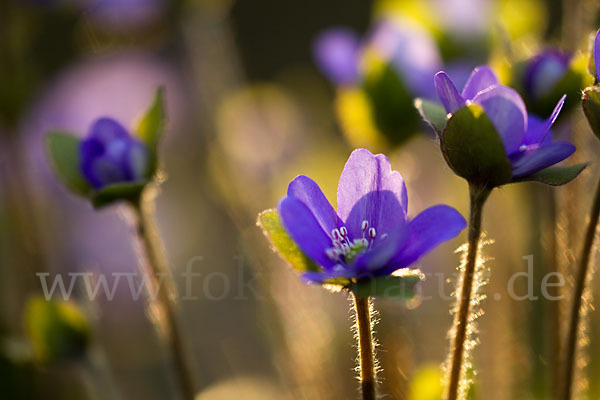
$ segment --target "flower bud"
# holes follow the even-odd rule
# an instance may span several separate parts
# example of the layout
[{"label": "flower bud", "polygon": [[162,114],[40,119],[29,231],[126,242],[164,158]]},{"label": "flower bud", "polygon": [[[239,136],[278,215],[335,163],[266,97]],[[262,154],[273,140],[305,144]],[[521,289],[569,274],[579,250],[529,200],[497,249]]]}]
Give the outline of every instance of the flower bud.
[{"label": "flower bud", "polygon": [[86,138],[80,144],[79,150],[80,156],[80,167],[84,176],[88,182],[95,190],[99,190],[108,185],[112,184],[141,181],[148,178],[149,164],[149,155],[146,146],[140,141],[131,136],[121,124],[111,118],[100,118],[93,123]]}]

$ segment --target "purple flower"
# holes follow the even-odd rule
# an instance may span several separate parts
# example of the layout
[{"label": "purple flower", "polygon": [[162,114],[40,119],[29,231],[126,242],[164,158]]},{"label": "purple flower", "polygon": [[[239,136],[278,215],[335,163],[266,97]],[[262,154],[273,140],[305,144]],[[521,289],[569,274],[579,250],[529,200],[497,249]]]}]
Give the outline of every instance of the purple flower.
[{"label": "purple flower", "polygon": [[436,42],[426,30],[411,20],[400,18],[395,19],[385,18],[379,21],[369,35],[367,46],[384,59],[390,62],[401,77],[404,84],[409,88],[413,95],[432,99],[436,93],[429,77],[441,68],[442,60]]},{"label": "purple flower", "polygon": [[435,75],[434,81],[439,97],[448,113],[452,113],[471,102],[481,106],[492,123],[503,142],[505,150],[512,167],[512,178],[519,178],[531,175],[555,164],[567,158],[575,151],[575,147],[570,143],[557,141],[553,143],[550,129],[558,116],[565,100],[565,95],[560,99],[550,117],[544,121],[532,115],[528,115],[524,102],[514,89],[501,85],[496,76],[489,67],[483,66],[475,68],[460,94],[454,84],[445,72],[440,72]]},{"label": "purple flower", "polygon": [[552,91],[555,86],[565,75],[568,71],[570,62],[572,57],[571,54],[555,49],[551,49],[543,52],[532,58],[527,64],[524,71],[523,84],[525,93],[532,98],[540,98]]},{"label": "purple flower", "polygon": [[593,57],[596,75],[596,80],[600,80],[600,28],[597,32],[594,43]]},{"label": "purple flower", "polygon": [[441,68],[441,58],[435,41],[427,31],[415,23],[405,18],[381,18],[374,26],[365,39],[361,41],[357,33],[347,28],[338,27],[329,29],[321,33],[315,41],[313,51],[316,63],[323,73],[334,83],[341,86],[359,84],[363,81],[360,65],[363,53],[370,52],[391,65],[402,81],[414,96],[431,98],[435,93],[430,77]]},{"label": "purple flower", "polygon": [[327,78],[336,84],[342,86],[355,84],[359,79],[359,74],[358,70],[359,58],[360,40],[358,34],[350,29],[342,27],[338,27],[325,30],[318,35],[314,43],[313,50],[315,60],[318,66]]},{"label": "purple flower", "polygon": [[110,118],[105,117],[95,121],[90,128],[87,137],[81,141],[79,150],[81,171],[88,182],[96,191],[110,184],[141,181],[147,178],[150,165],[150,159],[147,148],[143,143],[131,136],[121,124]]},{"label": "purple flower", "polygon": [[445,205],[438,205],[427,209],[411,220],[407,216],[407,194],[403,177],[396,171],[392,171],[388,159],[382,154],[375,155],[364,149],[358,149],[351,154],[341,175],[337,193],[337,213],[328,201],[317,184],[308,177],[300,175],[289,184],[287,195],[278,205],[278,212],[284,227],[296,244],[309,258],[322,267],[321,271],[304,273],[303,278],[308,281],[322,283],[335,278],[361,280],[390,274],[399,269],[407,267],[441,243],[457,236],[467,226],[464,218],[454,209]]}]

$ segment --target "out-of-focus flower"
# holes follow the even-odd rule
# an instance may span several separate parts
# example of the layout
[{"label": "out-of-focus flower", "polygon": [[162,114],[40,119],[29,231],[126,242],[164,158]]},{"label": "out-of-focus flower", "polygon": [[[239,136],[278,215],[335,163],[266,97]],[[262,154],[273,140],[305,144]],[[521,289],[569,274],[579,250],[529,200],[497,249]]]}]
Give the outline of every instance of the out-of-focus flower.
[{"label": "out-of-focus flower", "polygon": [[[559,183],[534,175],[567,158],[575,151],[575,147],[570,143],[552,140],[551,128],[561,110],[565,100],[565,95],[561,98],[548,119],[543,121],[532,115],[528,115],[524,102],[514,89],[501,85],[492,70],[486,65],[475,69],[460,94],[451,79],[442,71],[435,75],[435,85],[445,110],[441,112],[442,116],[438,122],[438,133],[441,133],[441,142],[445,157],[455,172],[473,183],[492,187],[519,180],[538,180],[552,184]],[[577,176],[585,166],[571,171],[575,174],[560,180],[560,184],[567,182]],[[445,114],[449,116],[447,123]],[[437,124],[430,119],[430,123]]]},{"label": "out-of-focus flower", "polygon": [[574,57],[571,53],[557,49],[548,49],[517,65],[513,70],[512,85],[521,93],[529,111],[537,115],[548,115],[554,107],[555,99],[566,93],[565,111],[578,103],[577,99],[584,83],[585,71],[585,60],[581,57]]},{"label": "out-of-focus flower", "polygon": [[143,28],[159,20],[167,6],[167,2],[163,0],[79,0],[82,6],[94,24],[110,30],[129,31]]},{"label": "out-of-focus flower", "polygon": [[409,95],[432,98],[435,93],[431,79],[431,75],[439,69],[442,62],[435,42],[426,30],[413,21],[405,18],[381,18],[364,40],[360,39],[358,34],[350,29],[343,27],[332,28],[324,31],[316,39],[314,45],[314,54],[316,63],[325,75],[334,83],[340,85],[353,85],[360,84],[369,78],[369,74],[382,65],[391,65],[394,71],[402,82],[410,91]]},{"label": "out-of-focus flower", "polygon": [[53,362],[69,360],[83,356],[90,339],[91,331],[88,321],[80,309],[75,303],[68,301],[60,301],[46,300],[41,297],[33,297],[28,301],[25,311],[25,318],[26,330],[28,337],[31,342],[36,359],[42,362]]},{"label": "out-of-focus flower", "polygon": [[570,53],[565,52],[555,49],[551,49],[542,52],[534,57],[528,62],[524,72],[524,88],[527,94],[534,98],[539,98],[550,92],[553,88],[566,74],[572,57]]},{"label": "out-of-focus flower", "polygon": [[94,189],[98,190],[110,184],[141,181],[147,179],[150,163],[148,150],[142,142],[130,135],[122,125],[113,119],[104,117],[99,119],[93,123],[86,138],[80,144],[79,151],[81,171],[89,183]]},{"label": "out-of-focus flower", "polygon": [[[362,128],[370,137],[373,125],[391,145],[401,145],[418,131],[419,119],[412,106],[412,98],[417,97],[432,98],[436,95],[430,76],[441,67],[441,59],[436,43],[426,29],[410,19],[397,17],[382,17],[375,24],[373,28],[363,40],[359,39],[358,34],[346,28],[333,28],[325,31],[317,37],[314,47],[314,55],[317,64],[325,75],[335,84],[339,86],[339,99],[349,98],[348,93],[353,93],[353,99],[358,92],[364,100],[359,103],[368,108],[364,113],[371,119]],[[343,128],[362,129],[350,126],[356,124],[344,123],[350,113],[341,108],[338,112]],[[354,138],[362,136],[350,131],[349,137]],[[348,104],[348,101],[339,101],[338,105]]]},{"label": "out-of-focus flower", "polygon": [[356,84],[359,80],[360,39],[358,34],[352,30],[344,27],[334,27],[326,30],[319,34],[315,41],[313,48],[315,61],[321,70],[327,78],[337,85],[351,85]]},{"label": "out-of-focus flower", "polygon": [[306,281],[322,283],[333,280],[359,281],[389,275],[398,270],[410,266],[422,256],[443,242],[454,238],[466,225],[464,218],[454,209],[445,205],[434,206],[424,211],[411,220],[407,216],[407,193],[403,178],[397,171],[392,171],[388,160],[383,154],[375,155],[364,149],[354,150],[349,158],[340,178],[337,194],[337,212],[332,207],[317,184],[308,177],[300,175],[289,184],[287,195],[280,202],[277,210],[283,226],[293,241],[303,253],[319,267],[315,270],[304,272],[302,276]]}]

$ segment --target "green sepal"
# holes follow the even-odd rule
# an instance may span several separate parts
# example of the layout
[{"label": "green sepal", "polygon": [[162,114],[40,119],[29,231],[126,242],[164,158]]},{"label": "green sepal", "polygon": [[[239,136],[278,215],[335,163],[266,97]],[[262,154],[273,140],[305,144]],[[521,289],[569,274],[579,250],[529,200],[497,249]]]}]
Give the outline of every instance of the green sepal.
[{"label": "green sepal", "polygon": [[442,134],[447,122],[447,114],[444,108],[440,105],[430,101],[421,98],[417,98],[414,102],[416,108],[423,119],[433,128],[436,133],[438,137]]},{"label": "green sepal", "polygon": [[459,109],[450,117],[442,134],[440,144],[445,160],[454,172],[465,179],[471,184],[483,187],[491,188],[505,184],[511,181],[512,175],[512,168],[504,147],[502,139],[480,105],[472,104]]},{"label": "green sepal", "polygon": [[392,298],[398,299],[408,300],[414,297],[416,292],[415,287],[421,280],[421,275],[416,275],[399,276],[391,275],[378,277],[371,279],[367,279],[352,283],[346,287],[358,297],[361,298],[373,297]]},{"label": "green sepal", "polygon": [[42,296],[34,296],[28,302],[25,309],[25,322],[27,335],[32,345],[35,358],[41,362],[54,362],[71,360],[83,357],[91,336],[91,329],[86,318],[80,309],[75,303],[68,301],[45,300]]},{"label": "green sepal", "polygon": [[300,250],[288,234],[281,222],[276,209],[268,209],[259,214],[257,220],[257,225],[262,228],[264,234],[270,241],[273,247],[274,251],[278,252],[293,268],[300,272],[315,271],[321,270],[317,265]]},{"label": "green sepal", "polygon": [[95,209],[99,209],[107,206],[119,201],[128,201],[134,204],[138,202],[141,195],[148,182],[129,182],[127,183],[119,183],[108,185],[93,193],[91,197],[92,203]]},{"label": "green sepal", "polygon": [[372,70],[368,73],[363,85],[363,90],[371,104],[375,124],[379,132],[394,146],[401,146],[414,136],[419,131],[420,118],[413,104],[413,97],[410,93],[392,65],[388,63]]},{"label": "green sepal", "polygon": [[584,113],[593,132],[596,137],[600,139],[600,87],[596,86],[592,86],[585,89],[583,93],[582,100],[582,104]]},{"label": "green sepal", "polygon": [[532,181],[544,183],[544,184],[554,186],[560,186],[568,183],[575,179],[588,165],[588,162],[569,166],[559,166],[549,167],[531,175],[525,177],[514,179],[513,182],[523,182]]},{"label": "green sepal", "polygon": [[81,172],[79,150],[80,139],[73,135],[65,133],[55,132],[51,132],[46,137],[46,146],[47,152],[54,170],[57,176],[69,190],[79,195],[87,197],[90,193],[91,189]]},{"label": "green sepal", "polygon": [[156,92],[152,104],[142,118],[135,131],[138,138],[140,138],[147,147],[150,154],[150,162],[149,175],[151,176],[156,172],[157,164],[157,146],[164,129],[166,122],[166,116],[164,96],[164,88],[160,87]]}]

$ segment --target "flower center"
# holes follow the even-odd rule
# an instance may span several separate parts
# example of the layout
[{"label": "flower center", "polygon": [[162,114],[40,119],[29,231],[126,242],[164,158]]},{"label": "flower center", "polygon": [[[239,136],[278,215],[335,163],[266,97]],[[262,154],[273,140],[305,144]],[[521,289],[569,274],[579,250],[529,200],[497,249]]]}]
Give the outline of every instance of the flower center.
[{"label": "flower center", "polygon": [[[371,247],[377,235],[376,229],[373,227],[369,227],[368,221],[364,220],[361,225],[362,234],[362,238],[357,238],[353,240],[349,239],[347,228],[343,226],[341,228],[332,230],[331,234],[333,247],[327,249],[326,253],[329,258],[337,262],[342,262],[350,263],[357,256]],[[383,234],[382,238],[388,235]]]}]

